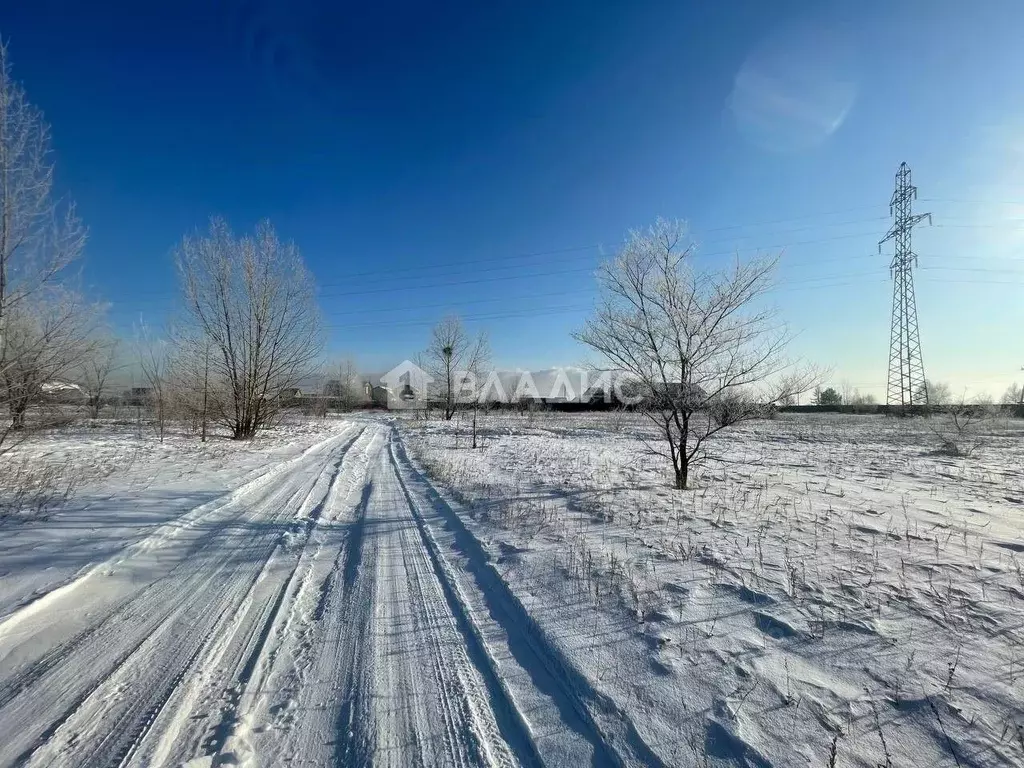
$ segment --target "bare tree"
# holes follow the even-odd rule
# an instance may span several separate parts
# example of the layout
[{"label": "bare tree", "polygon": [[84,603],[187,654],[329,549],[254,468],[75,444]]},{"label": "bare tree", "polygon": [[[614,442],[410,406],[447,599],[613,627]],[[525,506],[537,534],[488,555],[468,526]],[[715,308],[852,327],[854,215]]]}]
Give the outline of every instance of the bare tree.
[{"label": "bare tree", "polygon": [[[457,316],[450,316],[443,319],[433,328],[430,343],[422,356],[423,367],[432,378],[442,401],[444,418],[450,421],[460,403],[460,392],[467,392],[473,389],[475,381],[483,375],[490,358],[490,351],[486,335],[481,333],[475,337],[471,337]],[[477,402],[474,396],[471,401]]]},{"label": "bare tree", "polygon": [[78,296],[57,286],[61,272],[80,256],[86,234],[71,205],[61,207],[53,197],[53,165],[50,154],[50,132],[41,112],[28,101],[24,89],[13,80],[7,46],[0,40],[0,374],[3,380],[0,405],[7,405],[14,429],[24,428],[26,408],[39,395],[43,376],[67,373],[77,350],[68,343],[79,336],[70,312],[86,309]]},{"label": "bare tree", "polygon": [[76,382],[82,389],[88,398],[87,403],[90,418],[94,420],[99,418],[111,376],[119,367],[118,355],[119,343],[117,339],[107,335],[101,335],[93,341],[92,350],[79,362],[75,375]]},{"label": "bare tree", "polygon": [[353,409],[360,398],[361,389],[358,367],[355,361],[350,358],[344,358],[338,366],[338,379],[340,387],[340,395],[343,407],[347,409]]},{"label": "bare tree", "polygon": [[684,224],[660,220],[647,231],[634,232],[619,256],[602,267],[598,276],[602,296],[599,308],[576,337],[638,382],[642,408],[657,425],[662,440],[651,449],[671,460],[676,488],[687,489],[692,468],[708,458],[708,441],[722,429],[766,414],[774,405],[816,385],[818,376],[812,371],[796,370],[783,354],[790,337],[772,309],[763,307],[760,300],[771,287],[777,258],[759,258],[718,271],[697,272],[691,267],[692,246],[685,244]]},{"label": "bare tree", "polygon": [[168,412],[171,376],[171,347],[167,340],[154,337],[150,330],[144,324],[139,329],[136,344],[140,371],[147,390],[147,399],[153,410],[160,442],[164,441],[166,423]]},{"label": "bare tree", "polygon": [[875,397],[869,393],[862,393],[855,387],[852,392],[851,397],[847,404],[856,412],[866,412],[874,410],[876,403]]},{"label": "bare tree", "polygon": [[1008,405],[1024,405],[1024,387],[1015,382],[1007,388],[1003,395],[1001,402]]},{"label": "bare tree", "polygon": [[841,402],[843,403],[850,404],[855,396],[856,389],[850,381],[849,379],[844,378],[840,383],[840,388]]},{"label": "bare tree", "polygon": [[236,238],[222,219],[212,219],[208,236],[186,237],[176,251],[176,261],[183,288],[186,307],[185,325],[192,335],[209,339],[213,353],[210,360],[211,391],[226,393],[212,402],[213,414],[230,429],[235,439],[251,438],[272,419],[281,407],[283,394],[311,374],[321,347],[320,320],[313,283],[295,244],[281,242],[269,222],[261,222],[253,235]]}]

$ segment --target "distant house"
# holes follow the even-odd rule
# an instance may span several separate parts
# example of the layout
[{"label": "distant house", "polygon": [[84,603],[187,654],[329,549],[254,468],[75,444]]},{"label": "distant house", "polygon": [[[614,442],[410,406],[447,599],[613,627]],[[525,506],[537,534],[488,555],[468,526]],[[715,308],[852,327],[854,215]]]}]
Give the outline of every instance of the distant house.
[{"label": "distant house", "polygon": [[54,381],[45,383],[41,387],[44,398],[49,402],[57,404],[72,405],[82,404],[88,401],[89,396],[82,388],[75,384],[67,382]]},{"label": "distant house", "polygon": [[303,393],[300,387],[287,387],[279,390],[277,397],[279,404],[286,407],[298,405],[303,397]]},{"label": "distant house", "polygon": [[388,387],[381,385],[373,385],[370,381],[366,381],[363,388],[365,396],[371,405],[375,407],[388,407]]},{"label": "distant house", "polygon": [[150,387],[132,387],[125,390],[122,395],[123,401],[125,405],[134,406],[139,406],[148,404],[153,396],[153,389]]}]

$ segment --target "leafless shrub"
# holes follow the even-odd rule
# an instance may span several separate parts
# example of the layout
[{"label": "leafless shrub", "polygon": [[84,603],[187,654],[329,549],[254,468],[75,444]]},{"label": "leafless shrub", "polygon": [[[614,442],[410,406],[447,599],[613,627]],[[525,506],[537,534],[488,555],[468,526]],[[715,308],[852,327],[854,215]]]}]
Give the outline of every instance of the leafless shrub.
[{"label": "leafless shrub", "polygon": [[90,355],[94,344],[92,332],[98,319],[98,308],[89,306],[75,293],[56,286],[50,286],[37,291],[31,302],[21,303],[5,314],[3,356],[0,360],[0,397],[9,411],[11,430],[22,431],[28,426],[27,416],[30,408],[44,403],[54,387],[66,387],[82,359]]},{"label": "leafless shrub", "polygon": [[146,385],[146,398],[153,411],[160,441],[163,442],[168,415],[170,380],[171,353],[170,344],[164,339],[156,338],[146,326],[141,326],[136,343],[139,367]]},{"label": "leafless shrub", "polygon": [[1006,405],[1015,405],[1024,406],[1024,386],[1018,384],[1015,382],[1007,388],[1002,397],[1001,402]]},{"label": "leafless shrub", "polygon": [[72,495],[79,481],[78,474],[74,471],[70,462],[58,464],[46,464],[30,457],[16,457],[6,456],[0,459],[4,463],[0,475],[0,522],[25,520],[42,517],[64,505]]},{"label": "leafless shrub", "polygon": [[969,402],[964,396],[959,401],[946,405],[928,420],[929,429],[939,442],[939,453],[956,457],[969,457],[985,444],[985,428],[993,416],[993,410],[990,404],[982,402]]},{"label": "leafless shrub", "polygon": [[176,417],[182,419],[191,433],[199,435],[204,443],[208,433],[210,404],[212,400],[210,375],[212,350],[209,340],[180,336],[174,341],[167,379],[169,407]]}]

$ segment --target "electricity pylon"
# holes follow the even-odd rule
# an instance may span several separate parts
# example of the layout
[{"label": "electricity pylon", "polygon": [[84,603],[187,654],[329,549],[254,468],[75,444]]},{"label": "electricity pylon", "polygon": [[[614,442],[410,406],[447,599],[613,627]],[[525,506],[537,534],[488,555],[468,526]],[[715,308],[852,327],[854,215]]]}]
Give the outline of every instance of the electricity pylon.
[{"label": "electricity pylon", "polygon": [[916,303],[912,274],[917,258],[911,247],[911,229],[926,217],[931,224],[931,213],[911,214],[911,204],[917,195],[917,189],[911,183],[911,171],[904,161],[895,176],[895,189],[890,202],[890,211],[894,221],[886,235],[879,243],[879,254],[884,243],[892,239],[896,246],[890,269],[894,282],[887,395],[887,404],[904,408],[928,405],[928,395],[921,354]]}]

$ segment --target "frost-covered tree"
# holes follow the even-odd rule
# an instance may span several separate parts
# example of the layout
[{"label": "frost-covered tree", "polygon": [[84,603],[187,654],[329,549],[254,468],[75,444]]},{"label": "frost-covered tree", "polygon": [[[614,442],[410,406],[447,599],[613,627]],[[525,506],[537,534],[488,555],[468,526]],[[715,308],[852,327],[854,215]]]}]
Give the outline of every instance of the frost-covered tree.
[{"label": "frost-covered tree", "polygon": [[798,370],[783,356],[790,337],[774,311],[761,301],[771,286],[778,258],[759,258],[745,262],[737,261],[722,270],[697,270],[692,263],[693,252],[682,223],[660,220],[648,230],[633,232],[623,250],[598,272],[601,295],[599,307],[576,337],[640,383],[641,406],[658,427],[662,440],[651,448],[671,461],[676,488],[688,488],[692,467],[708,458],[708,441],[722,430],[743,421],[760,417],[775,405],[814,386],[817,377],[812,371]]},{"label": "frost-covered tree", "polygon": [[213,218],[208,234],[185,237],[175,254],[184,294],[185,310],[181,331],[186,337],[207,339],[213,352],[210,356],[210,392],[219,393],[210,409],[219,421],[228,427],[235,439],[251,438],[272,420],[283,404],[283,395],[313,373],[322,346],[320,320],[313,281],[295,244],[281,242],[269,222],[259,223],[254,234],[236,238],[223,219]]},{"label": "frost-covered tree", "polygon": [[361,388],[357,364],[350,358],[344,358],[336,365],[329,369],[328,375],[323,387],[323,396],[329,400],[336,402],[339,407],[345,410],[353,409],[361,395]]},{"label": "frost-covered tree", "polygon": [[48,379],[69,373],[90,347],[82,342],[90,331],[96,311],[60,281],[63,271],[80,256],[85,240],[85,230],[71,205],[61,205],[54,195],[50,132],[41,112],[29,102],[22,86],[13,80],[7,46],[0,40],[0,376],[4,381],[0,393],[0,407],[7,407],[14,429],[24,428],[28,407],[38,400]]},{"label": "frost-covered tree", "polygon": [[207,439],[210,404],[224,398],[221,393],[211,391],[210,369],[213,350],[209,340],[175,333],[171,346],[171,356],[167,364],[167,392],[169,409],[175,417],[183,419],[192,433],[198,433],[204,443]]},{"label": "frost-covered tree", "polygon": [[927,402],[930,405],[934,406],[951,404],[954,400],[951,388],[949,384],[945,382],[934,382],[931,380],[925,380],[924,385],[920,387],[915,395],[915,401]]}]

